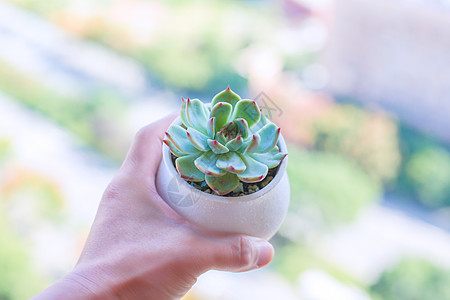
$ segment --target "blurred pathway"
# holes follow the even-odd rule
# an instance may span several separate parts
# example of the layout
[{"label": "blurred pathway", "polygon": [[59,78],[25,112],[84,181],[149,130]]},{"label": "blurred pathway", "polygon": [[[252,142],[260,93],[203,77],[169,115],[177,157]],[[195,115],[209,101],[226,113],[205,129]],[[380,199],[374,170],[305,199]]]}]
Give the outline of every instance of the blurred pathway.
[{"label": "blurred pathway", "polygon": [[422,204],[412,201],[404,196],[392,194],[385,194],[381,205],[387,208],[390,208],[399,211],[412,218],[421,220],[425,222],[443,229],[450,233],[450,207],[437,209],[431,209]]},{"label": "blurred pathway", "polygon": [[427,259],[440,267],[450,268],[450,234],[444,230],[417,219],[412,218],[402,212],[381,206],[374,206],[360,214],[355,222],[342,228],[322,241],[317,249],[323,256],[363,282],[372,283],[386,269],[397,263],[402,257],[415,257]]}]

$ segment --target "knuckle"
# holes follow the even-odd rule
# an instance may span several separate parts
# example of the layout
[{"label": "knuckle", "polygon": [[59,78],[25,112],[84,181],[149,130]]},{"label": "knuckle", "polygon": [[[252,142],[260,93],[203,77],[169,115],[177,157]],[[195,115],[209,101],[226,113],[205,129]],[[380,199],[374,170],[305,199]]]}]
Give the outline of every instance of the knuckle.
[{"label": "knuckle", "polygon": [[155,135],[155,129],[153,124],[149,124],[139,129],[135,135],[135,142],[144,142],[151,138],[153,138]]},{"label": "knuckle", "polygon": [[249,266],[253,263],[252,242],[248,239],[242,236],[240,236],[234,244],[232,248],[234,248],[232,250],[234,255],[233,255],[237,264],[242,267]]},{"label": "knuckle", "polygon": [[135,140],[138,141],[145,139],[149,132],[149,127],[148,125],[139,129],[135,135]]},{"label": "knuckle", "polygon": [[105,201],[107,201],[120,198],[121,192],[122,194],[122,189],[117,183],[113,182],[111,182],[105,190],[102,198]]}]

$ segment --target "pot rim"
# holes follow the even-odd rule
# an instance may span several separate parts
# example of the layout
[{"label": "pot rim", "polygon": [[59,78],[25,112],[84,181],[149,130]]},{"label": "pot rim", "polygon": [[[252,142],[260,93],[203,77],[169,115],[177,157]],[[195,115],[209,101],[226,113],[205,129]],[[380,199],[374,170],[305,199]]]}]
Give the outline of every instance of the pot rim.
[{"label": "pot rim", "polygon": [[[164,143],[162,145],[163,162],[171,175],[177,177],[179,183],[190,190],[195,196],[202,197],[206,197],[213,201],[222,202],[227,202],[231,203],[236,202],[247,202],[255,200],[263,196],[272,190],[279,183],[286,172],[286,170],[288,155],[286,156],[280,164],[276,174],[275,175],[268,185],[258,191],[248,195],[232,197],[228,197],[211,194],[202,191],[190,185],[186,180],[181,177],[172,162],[170,154],[171,154],[169,147]],[[288,153],[286,144],[281,132],[280,133],[277,145],[280,149],[281,152]],[[175,125],[173,124],[179,125],[182,123],[179,115],[171,124],[170,126]]]}]

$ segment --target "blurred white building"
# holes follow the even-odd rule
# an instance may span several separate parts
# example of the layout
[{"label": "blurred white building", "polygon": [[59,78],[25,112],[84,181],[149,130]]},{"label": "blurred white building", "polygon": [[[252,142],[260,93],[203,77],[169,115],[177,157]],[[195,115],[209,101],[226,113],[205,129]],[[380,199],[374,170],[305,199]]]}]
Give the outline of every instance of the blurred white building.
[{"label": "blurred white building", "polygon": [[330,90],[338,96],[349,97],[374,106],[379,106],[395,113],[405,122],[446,141],[450,143],[450,2],[446,1],[411,1],[389,0],[372,1],[368,0],[336,0],[331,36],[325,59],[325,63],[330,73]]}]

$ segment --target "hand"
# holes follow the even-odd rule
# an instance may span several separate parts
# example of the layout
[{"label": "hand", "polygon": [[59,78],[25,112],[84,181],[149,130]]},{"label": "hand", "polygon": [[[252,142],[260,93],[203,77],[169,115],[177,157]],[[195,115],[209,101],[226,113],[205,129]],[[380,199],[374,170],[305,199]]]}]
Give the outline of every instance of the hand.
[{"label": "hand", "polygon": [[161,158],[161,147],[164,132],[175,116],[171,115],[140,130],[121,168],[107,188],[100,203],[97,214],[79,261],[73,271],[49,288],[33,298],[37,300],[48,299],[156,299],[160,300],[181,298],[192,286],[199,275],[211,269],[234,271],[238,272],[254,269],[268,264],[274,255],[273,248],[268,242],[248,236],[211,232],[195,227],[173,211],[161,198],[155,189],[155,178]]}]

